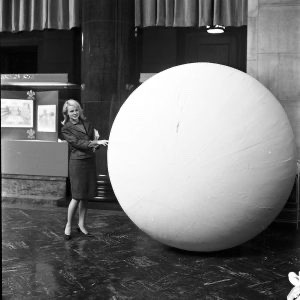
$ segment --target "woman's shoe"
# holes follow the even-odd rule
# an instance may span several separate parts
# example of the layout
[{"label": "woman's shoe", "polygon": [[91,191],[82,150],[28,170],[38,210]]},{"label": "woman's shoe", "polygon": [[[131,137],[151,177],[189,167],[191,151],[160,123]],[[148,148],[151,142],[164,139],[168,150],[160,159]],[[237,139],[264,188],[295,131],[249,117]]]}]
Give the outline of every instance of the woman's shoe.
[{"label": "woman's shoe", "polygon": [[71,235],[66,235],[65,233],[65,240],[70,240],[72,238]]},{"label": "woman's shoe", "polygon": [[82,231],[78,225],[77,230],[78,232],[88,237],[94,237],[94,235],[92,235],[92,234],[88,232],[86,233],[82,232]]},{"label": "woman's shoe", "polygon": [[72,238],[71,235],[71,229],[70,227],[70,232],[69,230],[70,234],[66,234],[66,232],[69,232],[66,230],[67,226],[67,223],[65,228],[64,234],[65,240],[70,240]]}]

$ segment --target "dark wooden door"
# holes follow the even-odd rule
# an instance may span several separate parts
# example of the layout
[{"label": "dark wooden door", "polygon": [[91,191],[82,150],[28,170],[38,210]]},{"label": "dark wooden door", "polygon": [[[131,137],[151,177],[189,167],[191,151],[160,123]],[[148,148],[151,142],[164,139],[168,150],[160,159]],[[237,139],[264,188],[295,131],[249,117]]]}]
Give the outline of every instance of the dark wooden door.
[{"label": "dark wooden door", "polygon": [[221,34],[209,34],[203,28],[202,30],[196,29],[186,29],[178,31],[178,42],[177,46],[178,52],[178,64],[197,62],[208,62],[222,64],[238,69],[242,71],[246,71],[246,42],[247,36],[246,27],[232,28],[226,28],[225,32]]}]

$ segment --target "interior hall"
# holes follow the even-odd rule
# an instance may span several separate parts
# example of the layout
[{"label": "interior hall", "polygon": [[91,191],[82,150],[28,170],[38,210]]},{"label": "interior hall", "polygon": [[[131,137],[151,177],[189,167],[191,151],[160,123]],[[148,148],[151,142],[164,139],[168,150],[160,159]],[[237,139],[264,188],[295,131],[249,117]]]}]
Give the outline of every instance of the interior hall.
[{"label": "interior hall", "polygon": [[2,299],[103,299],[114,300],[137,299],[300,299],[300,4],[297,0],[82,0],[0,0],[1,148]]}]

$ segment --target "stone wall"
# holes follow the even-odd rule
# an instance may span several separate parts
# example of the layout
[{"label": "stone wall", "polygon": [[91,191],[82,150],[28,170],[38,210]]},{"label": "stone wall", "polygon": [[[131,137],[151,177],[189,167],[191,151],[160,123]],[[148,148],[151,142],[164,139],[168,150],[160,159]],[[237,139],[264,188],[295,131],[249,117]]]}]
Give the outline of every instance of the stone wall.
[{"label": "stone wall", "polygon": [[248,0],[248,27],[247,50],[247,73],[251,75],[267,87],[275,96],[280,102],[286,111],[294,132],[297,146],[298,159],[300,159],[300,0]]}]

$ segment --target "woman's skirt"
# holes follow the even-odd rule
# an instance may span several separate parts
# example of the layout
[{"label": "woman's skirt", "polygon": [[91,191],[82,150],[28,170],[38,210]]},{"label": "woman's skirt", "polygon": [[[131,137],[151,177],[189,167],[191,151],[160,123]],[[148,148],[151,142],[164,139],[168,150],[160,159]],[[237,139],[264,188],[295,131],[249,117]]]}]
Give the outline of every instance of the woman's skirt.
[{"label": "woman's skirt", "polygon": [[78,200],[87,200],[92,198],[96,196],[97,188],[97,183],[96,162],[94,156],[93,158],[79,159],[69,159],[69,175],[71,187],[72,198]]}]

